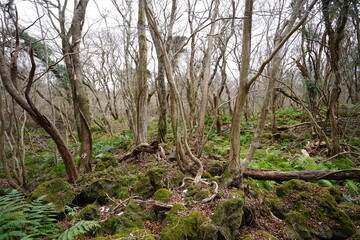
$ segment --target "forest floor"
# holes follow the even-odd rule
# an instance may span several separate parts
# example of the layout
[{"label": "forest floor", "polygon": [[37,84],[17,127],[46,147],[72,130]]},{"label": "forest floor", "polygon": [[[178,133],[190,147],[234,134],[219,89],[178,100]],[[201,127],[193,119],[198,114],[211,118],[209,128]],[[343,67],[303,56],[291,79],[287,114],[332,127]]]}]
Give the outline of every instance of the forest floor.
[{"label": "forest floor", "polygon": [[[190,181],[184,181],[184,177],[193,177],[192,172],[184,174],[180,171],[175,158],[172,135],[168,134],[168,143],[159,145],[165,150],[166,158],[161,158],[155,153],[143,153],[122,161],[123,157],[133,149],[133,139],[124,122],[113,121],[114,135],[105,134],[97,125],[92,127],[94,139],[94,171],[89,174],[83,174],[72,188],[73,196],[58,214],[59,233],[82,221],[95,221],[101,224],[78,239],[247,239],[357,239],[360,235],[360,180],[320,180],[309,182],[294,180],[287,182],[245,179],[240,189],[224,187],[222,183],[222,174],[225,169],[230,149],[230,116],[221,116],[222,130],[221,135],[216,134],[215,129],[211,129],[212,118],[208,118],[206,133],[209,137],[201,159],[204,165],[205,171],[202,179],[208,183],[215,182],[220,186],[217,195],[211,202],[202,202],[214,193],[215,184],[194,184]],[[360,114],[343,114],[341,122],[343,136],[342,145],[343,153],[335,157],[327,157],[327,146],[322,142],[317,142],[312,139],[310,126],[301,110],[292,108],[277,111],[278,129],[277,134],[271,134],[268,126],[250,167],[259,169],[288,170],[325,170],[358,169],[360,165],[359,157],[360,141]],[[66,179],[64,167],[52,150],[55,146],[40,129],[28,135],[27,170],[30,189],[36,189],[56,178]],[[243,123],[241,134],[241,157],[245,156],[256,127],[257,115]],[[150,124],[149,135],[156,137],[156,124]],[[7,188],[6,180],[1,175],[1,186]]]}]

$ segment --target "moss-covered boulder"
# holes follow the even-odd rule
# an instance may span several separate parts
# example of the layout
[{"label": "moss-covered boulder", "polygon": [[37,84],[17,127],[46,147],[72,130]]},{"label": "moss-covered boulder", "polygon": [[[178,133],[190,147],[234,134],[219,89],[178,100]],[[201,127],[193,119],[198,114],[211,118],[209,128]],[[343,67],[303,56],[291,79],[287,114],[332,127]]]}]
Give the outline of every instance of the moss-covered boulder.
[{"label": "moss-covered boulder", "polygon": [[171,175],[169,176],[168,177],[168,184],[170,188],[180,187],[179,186],[183,183],[182,182],[185,176],[180,170],[176,170],[178,171],[175,171],[168,175]]},{"label": "moss-covered boulder", "polygon": [[211,219],[207,218],[203,213],[198,211],[190,212],[181,204],[177,204],[170,210],[168,215],[166,219],[168,223],[162,230],[160,237],[163,240],[196,240],[201,239],[214,240],[218,239],[216,226],[212,223]]},{"label": "moss-covered boulder", "polygon": [[126,187],[123,187],[116,189],[116,198],[119,199],[124,200],[129,198],[130,197],[130,193],[128,188]]},{"label": "moss-covered boulder", "polygon": [[211,193],[208,189],[203,189],[201,190],[197,193],[194,195],[194,199],[197,201],[201,201],[209,197]]},{"label": "moss-covered boulder", "polygon": [[145,229],[131,228],[132,229],[127,229],[120,233],[117,233],[117,234],[105,237],[98,237],[92,240],[99,240],[112,239],[116,240],[120,239],[129,240],[155,240],[154,236],[152,235],[150,231]]},{"label": "moss-covered boulder", "polygon": [[354,223],[344,211],[342,211],[337,202],[341,201],[339,194],[333,188],[321,187],[315,184],[306,182],[301,180],[291,180],[284,183],[280,186],[276,188],[276,194],[277,196],[269,200],[267,200],[273,211],[276,216],[284,220],[287,224],[286,229],[290,239],[312,239],[316,238],[323,239],[346,239],[355,234],[356,229]]},{"label": "moss-covered boulder", "polygon": [[89,204],[83,208],[80,212],[78,216],[80,219],[85,220],[97,220],[99,217],[99,211],[96,205],[94,204]]},{"label": "moss-covered boulder", "polygon": [[150,214],[145,211],[138,205],[132,202],[129,202],[124,211],[124,212],[120,213],[119,216],[112,217],[110,218],[106,221],[103,229],[104,233],[116,234],[123,233],[127,233],[131,229],[141,229],[143,226],[143,222],[150,219]]},{"label": "moss-covered boulder", "polygon": [[243,214],[244,200],[243,198],[233,198],[235,199],[226,200],[219,203],[216,208],[212,218],[216,225],[219,226],[228,239],[236,239],[238,232],[239,227],[241,226]]},{"label": "moss-covered boulder", "polygon": [[127,187],[132,186],[138,181],[138,178],[136,177],[128,176],[124,176],[122,177],[118,177],[117,176],[116,181],[119,185],[119,186],[123,187]]},{"label": "moss-covered boulder", "polygon": [[156,167],[149,169],[147,173],[146,174],[147,177],[149,177],[151,184],[156,191],[158,189],[164,187],[163,178],[164,177],[166,173],[166,169],[157,167]]},{"label": "moss-covered boulder", "polygon": [[201,186],[200,184],[193,184],[189,186],[186,192],[186,196],[188,197],[192,197],[200,191],[202,187]]},{"label": "moss-covered boulder", "polygon": [[253,233],[249,234],[247,234],[241,237],[242,240],[256,240],[261,239],[272,240],[276,240],[278,239],[269,233],[263,230],[258,230]]},{"label": "moss-covered boulder", "polygon": [[101,156],[100,155],[100,159],[102,162],[106,162],[106,165],[114,167],[117,167],[118,165],[118,160],[114,155],[110,153],[107,153],[105,154]]},{"label": "moss-covered boulder", "polygon": [[150,178],[147,176],[143,176],[145,177],[140,177],[135,183],[133,187],[134,187],[134,193],[137,195],[139,195],[146,199],[150,198],[155,192],[156,191],[151,183]]},{"label": "moss-covered boulder", "polygon": [[209,165],[208,172],[213,176],[221,176],[225,169],[224,163],[220,161],[214,160],[212,161],[211,161]]},{"label": "moss-covered boulder", "polygon": [[162,189],[158,189],[154,194],[154,199],[159,201],[168,202],[171,200],[172,194],[169,190],[165,188],[160,188]]},{"label": "moss-covered boulder", "polygon": [[76,200],[77,200],[76,203],[81,206],[98,201],[99,204],[106,204],[111,200],[107,197],[116,197],[117,193],[117,189],[119,189],[119,185],[116,181],[105,179],[98,179],[89,185],[83,188],[80,193]]},{"label": "moss-covered boulder", "polygon": [[71,185],[67,182],[59,178],[58,178],[48,181],[47,181],[41,184],[30,194],[30,198],[33,199],[37,198],[41,196],[46,196],[44,200],[48,202],[52,203],[56,211],[61,212],[65,210],[65,206],[69,204],[74,200],[75,194],[73,190]]}]

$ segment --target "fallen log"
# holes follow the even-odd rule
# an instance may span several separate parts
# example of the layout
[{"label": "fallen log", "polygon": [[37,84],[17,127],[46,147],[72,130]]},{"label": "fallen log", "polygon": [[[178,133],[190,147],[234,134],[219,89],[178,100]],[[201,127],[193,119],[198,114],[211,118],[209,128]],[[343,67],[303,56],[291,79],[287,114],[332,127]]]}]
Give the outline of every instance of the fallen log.
[{"label": "fallen log", "polygon": [[342,170],[320,170],[298,171],[287,171],[271,170],[267,170],[247,168],[244,173],[244,178],[251,178],[261,180],[275,180],[284,181],[293,179],[310,180],[318,180],[322,179],[333,180],[338,180],[355,179],[360,180],[360,169]]},{"label": "fallen log", "polygon": [[146,143],[142,143],[136,146],[129,152],[124,155],[119,161],[124,161],[131,158],[135,158],[141,153],[147,153],[154,154],[161,150],[160,146],[158,141],[155,141],[150,144]]}]

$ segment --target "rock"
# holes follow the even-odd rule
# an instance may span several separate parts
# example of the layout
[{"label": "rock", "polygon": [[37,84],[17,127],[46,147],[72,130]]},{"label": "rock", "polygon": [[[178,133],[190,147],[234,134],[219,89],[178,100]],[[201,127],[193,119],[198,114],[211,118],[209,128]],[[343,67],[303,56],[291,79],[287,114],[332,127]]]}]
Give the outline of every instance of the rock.
[{"label": "rock", "polygon": [[198,211],[190,212],[181,204],[177,204],[170,210],[168,215],[166,219],[168,223],[162,230],[160,237],[163,240],[196,240],[201,239],[214,240],[218,239],[216,226],[212,223],[211,219],[207,218],[203,213]]},{"label": "rock", "polygon": [[342,201],[341,197],[338,192],[334,188],[320,187],[318,185],[300,180],[291,180],[284,183],[280,186],[276,188],[276,192],[277,196],[270,200],[267,200],[273,211],[276,216],[284,220],[287,224],[286,229],[290,239],[312,239],[316,238],[323,239],[346,239],[355,234],[356,230],[355,225],[346,213],[339,207],[337,203]]},{"label": "rock", "polygon": [[168,157],[168,159],[167,157],[168,161],[173,162],[177,160],[176,153],[177,152],[171,152]]},{"label": "rock", "polygon": [[105,166],[106,164],[108,168],[110,166],[114,167],[118,167],[119,164],[118,161],[114,155],[110,153],[105,153],[107,154],[102,155],[100,158],[102,162],[105,162]]},{"label": "rock", "polygon": [[162,189],[158,189],[154,194],[154,200],[166,202],[169,202],[171,200],[172,194],[169,190],[165,188],[160,188]]},{"label": "rock", "polygon": [[115,181],[113,181],[105,179],[100,179],[95,181],[91,184],[82,189],[79,195],[76,200],[77,200],[77,204],[81,206],[85,205],[89,203],[93,203],[94,201],[98,201],[100,205],[101,204],[106,204],[111,200],[107,197],[115,197],[116,195],[116,190],[120,187],[118,183]]},{"label": "rock", "polygon": [[223,163],[223,162],[215,160],[214,160],[212,161],[211,161],[209,166],[208,171],[212,176],[221,176],[225,169],[225,167]]},{"label": "rock", "polygon": [[261,239],[272,240],[276,240],[278,239],[269,233],[265,231],[261,230],[256,230],[255,232],[251,234],[247,234],[240,239],[245,240],[256,240]]},{"label": "rock", "polygon": [[138,179],[137,177],[118,177],[117,176],[116,181],[119,185],[119,186],[124,187],[126,187],[133,186]]},{"label": "rock", "polygon": [[58,178],[48,181],[47,181],[41,184],[30,194],[30,198],[33,199],[37,198],[41,196],[46,196],[44,200],[48,202],[53,204],[54,208],[57,212],[62,212],[65,210],[65,206],[69,204],[74,200],[75,194],[73,190],[71,185],[67,182],[59,178]]},{"label": "rock", "polygon": [[170,188],[174,188],[179,187],[182,183],[183,180],[185,176],[180,170],[177,170],[174,172],[170,174],[172,175],[168,176],[168,183]]},{"label": "rock", "polygon": [[229,239],[236,239],[238,232],[239,227],[241,226],[243,214],[244,198],[236,198],[234,199],[226,200],[218,204],[212,217],[212,218],[216,225],[220,227],[223,234]]},{"label": "rock", "polygon": [[128,199],[130,196],[129,189],[126,187],[122,187],[118,189],[116,189],[116,198],[122,200]]},{"label": "rock", "polygon": [[166,169],[162,168],[155,167],[150,169],[149,169],[147,173],[146,172],[146,176],[148,176],[150,180],[151,184],[155,190],[160,189],[158,188],[164,187],[163,184],[162,180],[165,175],[166,171]]},{"label": "rock", "polygon": [[203,189],[201,190],[197,193],[194,195],[194,199],[197,201],[201,201],[209,197],[211,193],[210,192],[208,189]]},{"label": "rock", "polygon": [[154,194],[155,190],[152,184],[151,183],[150,178],[147,176],[143,176],[145,177],[140,177],[138,181],[134,183],[134,193],[137,195],[139,195],[146,199],[150,198]]},{"label": "rock", "polygon": [[127,229],[122,232],[111,236],[103,237],[98,237],[92,240],[99,240],[112,239],[116,240],[121,239],[128,240],[126,239],[137,240],[155,240],[154,236],[153,236],[149,230],[144,229],[130,228],[132,229]]},{"label": "rock", "polygon": [[188,197],[192,197],[196,194],[201,190],[201,185],[199,184],[193,184],[189,186],[187,190],[186,195]]},{"label": "rock", "polygon": [[85,220],[97,220],[99,217],[99,211],[96,205],[94,204],[89,204],[83,208],[80,212],[78,216],[80,219]]}]

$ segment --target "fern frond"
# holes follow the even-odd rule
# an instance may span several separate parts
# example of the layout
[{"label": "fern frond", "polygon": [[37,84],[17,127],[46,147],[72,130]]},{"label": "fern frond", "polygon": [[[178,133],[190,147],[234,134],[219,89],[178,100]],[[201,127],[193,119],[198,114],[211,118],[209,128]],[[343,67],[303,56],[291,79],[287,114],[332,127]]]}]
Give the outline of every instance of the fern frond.
[{"label": "fern frond", "polygon": [[80,221],[70,228],[68,229],[63,233],[62,233],[58,239],[59,240],[73,240],[75,236],[82,235],[88,233],[93,230],[100,227],[100,224],[96,221]]}]

